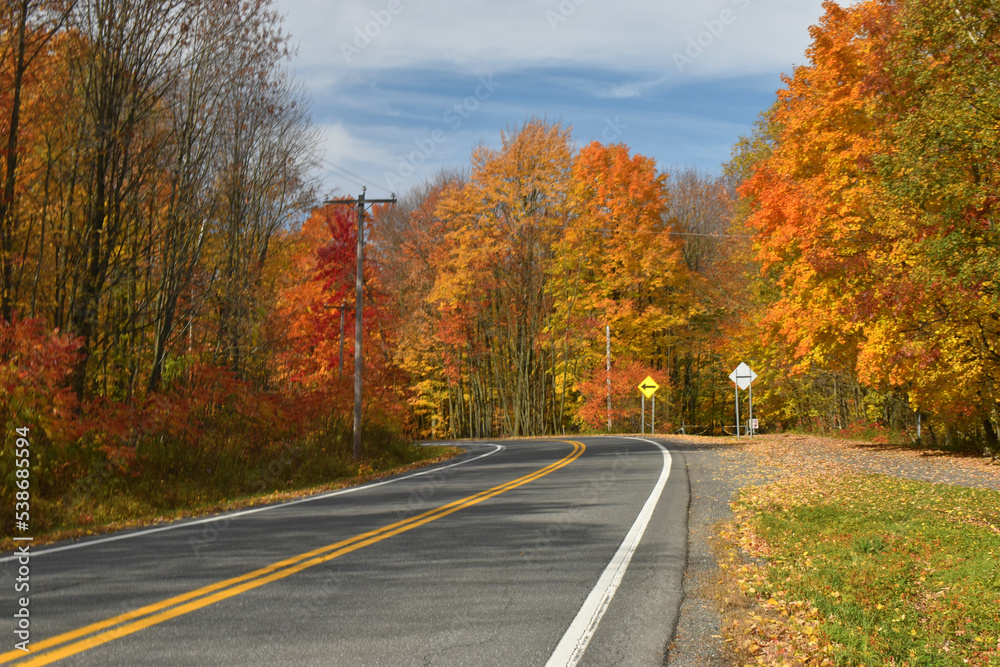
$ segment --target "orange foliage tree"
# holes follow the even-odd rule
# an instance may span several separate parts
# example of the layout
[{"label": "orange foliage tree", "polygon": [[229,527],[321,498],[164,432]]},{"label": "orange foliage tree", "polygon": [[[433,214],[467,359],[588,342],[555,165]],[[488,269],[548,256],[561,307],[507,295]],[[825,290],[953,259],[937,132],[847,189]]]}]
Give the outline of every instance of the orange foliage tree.
[{"label": "orange foliage tree", "polygon": [[469,180],[455,179],[431,190],[407,215],[409,222],[399,222],[403,251],[418,268],[409,270],[407,281],[421,297],[408,311],[406,329],[415,332],[407,341],[407,369],[417,373],[414,404],[421,411],[421,430],[428,435],[435,424],[443,425],[437,432],[476,436],[556,433],[590,423],[578,414],[582,403],[599,399],[581,393],[587,378],[604,365],[605,327],[611,321],[615,364],[627,369],[639,364],[665,376],[676,331],[698,308],[685,288],[690,278],[667,214],[665,178],[649,158],[631,155],[627,147],[594,144],[574,153],[568,129],[533,118],[516,130],[502,133],[500,149],[478,148]]},{"label": "orange foliage tree", "polygon": [[[605,326],[611,325],[615,363],[630,367],[639,362],[664,378],[680,330],[702,307],[688,290],[691,277],[682,255],[681,244],[673,234],[673,223],[666,215],[667,202],[666,175],[659,172],[651,159],[640,155],[632,156],[625,145],[604,146],[595,142],[580,151],[573,166],[572,218],[558,247],[555,285],[559,291],[555,320],[565,324],[565,349],[579,349],[578,369],[573,382],[604,366]],[[669,416],[669,401],[663,404]],[[590,399],[585,391],[580,398]]]},{"label": "orange foliage tree", "polygon": [[767,297],[762,327],[766,334],[762,354],[793,361],[783,364],[786,387],[818,368],[834,377],[833,392],[842,396],[833,422],[843,428],[851,417],[906,423],[906,412],[934,414],[951,436],[981,436],[995,449],[1000,362],[996,342],[1000,333],[994,285],[998,256],[993,236],[996,150],[995,125],[997,102],[983,65],[1000,57],[995,37],[1000,28],[997,12],[978,3],[952,8],[907,0],[869,0],[848,8],[827,1],[822,22],[813,29],[808,65],[798,68],[786,81],[755,142],[744,143],[742,159],[757,149],[741,191],[750,210],[745,223],[759,235],[755,248]]}]

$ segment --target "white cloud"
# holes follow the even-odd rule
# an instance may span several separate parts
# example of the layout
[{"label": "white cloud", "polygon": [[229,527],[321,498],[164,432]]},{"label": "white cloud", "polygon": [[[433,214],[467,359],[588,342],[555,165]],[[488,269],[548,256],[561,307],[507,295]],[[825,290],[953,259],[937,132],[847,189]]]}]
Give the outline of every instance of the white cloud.
[{"label": "white cloud", "polygon": [[375,0],[331,3],[319,0],[277,0],[286,15],[286,26],[301,44],[299,65],[314,76],[333,81],[365,69],[438,67],[457,68],[478,73],[538,65],[543,63],[648,73],[674,70],[674,57],[705,32],[712,38],[699,62],[701,76],[747,74],[789,69],[792,62],[800,62],[809,40],[807,29],[822,13],[820,0],[718,0],[711,2],[628,0],[606,2],[599,0],[477,0]]},{"label": "white cloud", "polygon": [[324,136],[322,148],[325,152],[325,161],[340,165],[350,162],[354,163],[367,160],[376,163],[382,161],[387,157],[380,146],[360,138],[351,133],[341,121],[336,123],[319,126]]},{"label": "white cloud", "polygon": [[[275,0],[299,49],[293,66],[313,97],[313,115],[327,133],[323,144],[328,162],[346,168],[368,184],[386,182],[386,175],[416,166],[406,180],[408,188],[442,167],[467,164],[472,149],[481,141],[494,142],[500,130],[534,115],[580,127],[579,140],[604,137],[616,117],[629,126],[620,139],[664,164],[700,162],[712,169],[728,157],[728,147],[769,103],[780,74],[801,63],[810,40],[808,29],[822,14],[821,0],[616,0],[300,0]],[[502,86],[457,126],[445,115],[457,104],[473,99],[481,76],[492,76]],[[436,130],[446,134],[422,160],[417,154]],[[323,180],[353,189],[346,176],[327,176]]]}]

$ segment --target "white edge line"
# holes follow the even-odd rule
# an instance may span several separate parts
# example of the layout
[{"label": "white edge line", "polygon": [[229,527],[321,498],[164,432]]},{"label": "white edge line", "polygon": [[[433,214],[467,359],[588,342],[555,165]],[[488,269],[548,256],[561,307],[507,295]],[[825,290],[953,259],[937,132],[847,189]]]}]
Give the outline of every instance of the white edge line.
[{"label": "white edge line", "polygon": [[656,445],[663,453],[663,466],[660,476],[635,521],[618,549],[602,573],[599,579],[547,662],[545,667],[573,667],[579,662],[619,586],[652,516],[669,476],[672,458],[668,450],[659,443],[642,438],[630,438]]},{"label": "white edge line", "polygon": [[[416,473],[377,482],[351,487],[296,500],[230,513],[223,513],[193,521],[183,521],[165,526],[60,546],[31,552],[31,557],[76,549],[153,534],[166,531],[245,516],[257,513],[360,491],[433,473],[450,468],[467,464],[494,454],[504,449],[504,446],[490,443],[495,449],[478,456],[444,466],[430,468]],[[16,554],[0,558],[0,563],[16,560],[20,556]]]}]

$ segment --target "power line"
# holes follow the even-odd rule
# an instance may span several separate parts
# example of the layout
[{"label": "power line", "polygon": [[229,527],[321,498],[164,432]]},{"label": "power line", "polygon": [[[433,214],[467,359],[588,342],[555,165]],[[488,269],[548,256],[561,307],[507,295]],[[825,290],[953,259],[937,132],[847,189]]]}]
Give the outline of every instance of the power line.
[{"label": "power line", "polygon": [[326,166],[329,173],[336,173],[353,182],[356,182],[361,184],[367,186],[368,182],[365,178],[353,173],[338,165],[328,160],[324,159],[323,162]]},{"label": "power line", "polygon": [[335,164],[327,160],[327,164],[334,167],[347,174],[363,181],[372,186],[384,191],[388,191],[383,187],[364,177],[341,166]]},{"label": "power line", "polygon": [[327,168],[326,173],[336,176],[339,178],[346,180],[359,187],[366,187],[363,183],[336,172],[329,168]]},{"label": "power line", "polygon": [[330,161],[324,158],[322,161],[328,168],[328,173],[335,173],[330,170],[336,170],[345,174],[344,178],[363,188],[366,184],[383,191],[390,192],[383,187],[377,184],[372,181]]},{"label": "power line", "polygon": [[[754,239],[774,239],[787,241],[801,239],[799,235],[779,236],[759,233],[755,234],[717,233],[682,232],[665,229],[659,230],[645,229],[627,230],[636,234],[663,234],[684,237],[731,238]],[[612,227],[572,225],[554,223],[546,225],[539,224],[523,223],[518,226],[536,229],[547,229],[596,231],[615,232],[620,230]],[[818,240],[855,241],[861,241],[864,239],[857,237],[837,237],[830,235],[814,237]]]},{"label": "power line", "polygon": [[[690,232],[681,232],[669,230],[636,229],[628,232],[638,234],[664,234],[674,236],[681,236],[717,238],[743,238],[747,239],[768,238],[778,238],[761,234],[706,233]],[[535,229],[581,230],[592,231],[616,232],[620,230],[613,227],[570,225],[553,223],[548,225],[525,223],[518,226]],[[786,238],[791,239],[800,237],[791,236]],[[830,239],[834,237],[823,237]]]}]

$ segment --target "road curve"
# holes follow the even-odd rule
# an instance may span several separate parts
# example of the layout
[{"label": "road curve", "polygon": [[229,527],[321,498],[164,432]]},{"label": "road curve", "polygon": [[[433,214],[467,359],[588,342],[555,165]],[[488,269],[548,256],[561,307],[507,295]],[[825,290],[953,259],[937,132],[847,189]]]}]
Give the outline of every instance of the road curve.
[{"label": "road curve", "polygon": [[[435,468],[300,501],[34,550],[31,560],[31,653],[16,652],[11,615],[4,614],[6,645],[0,647],[0,665],[137,665],[661,665],[679,608],[686,555],[688,482],[682,458],[652,440],[619,436],[486,442],[471,445],[460,459]],[[0,556],[0,587],[13,592],[15,568],[10,553]]]}]

